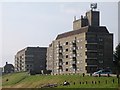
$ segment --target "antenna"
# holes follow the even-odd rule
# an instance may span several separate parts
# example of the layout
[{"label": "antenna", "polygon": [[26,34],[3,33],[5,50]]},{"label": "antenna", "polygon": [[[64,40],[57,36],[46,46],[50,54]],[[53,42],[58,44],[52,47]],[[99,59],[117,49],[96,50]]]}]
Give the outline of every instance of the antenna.
[{"label": "antenna", "polygon": [[90,6],[91,10],[95,9],[93,10],[97,9],[97,3],[92,3],[91,2]]},{"label": "antenna", "polygon": [[74,21],[76,21],[76,16],[74,16]]}]

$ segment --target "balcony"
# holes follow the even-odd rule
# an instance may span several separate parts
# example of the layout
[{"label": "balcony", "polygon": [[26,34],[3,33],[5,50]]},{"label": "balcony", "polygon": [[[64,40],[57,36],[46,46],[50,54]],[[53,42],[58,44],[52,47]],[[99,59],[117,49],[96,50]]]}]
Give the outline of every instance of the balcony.
[{"label": "balcony", "polygon": [[75,47],[77,46],[76,43],[72,43],[72,46]]},{"label": "balcony", "polygon": [[86,41],[86,44],[91,45],[97,45],[99,43],[95,41],[90,42],[92,41]]},{"label": "balcony", "polygon": [[76,64],[77,62],[77,61],[76,57],[73,57],[72,60],[72,64]]},{"label": "balcony", "polygon": [[63,62],[63,60],[61,59],[59,59],[59,62]]},{"label": "balcony", "polygon": [[90,59],[97,60],[97,57],[94,57],[86,56],[85,59]]},{"label": "balcony", "polygon": [[63,57],[63,55],[61,54],[59,54],[59,59],[62,59]]},{"label": "balcony", "polygon": [[62,51],[62,46],[57,47],[59,48],[59,51],[61,49]]},{"label": "balcony", "polygon": [[63,69],[61,65],[59,65],[59,69]]},{"label": "balcony", "polygon": [[86,59],[86,65],[97,65],[98,64],[98,60],[96,59]]},{"label": "balcony", "polygon": [[59,49],[59,53],[62,53],[64,51],[61,49]]},{"label": "balcony", "polygon": [[72,65],[76,64],[78,62],[76,61],[72,61]]},{"label": "balcony", "polygon": [[59,66],[62,66],[63,64],[64,63],[59,61]]},{"label": "balcony", "polygon": [[84,51],[89,52],[99,52],[96,50],[91,50],[93,49],[89,50],[91,49],[88,50],[88,49]]},{"label": "balcony", "polygon": [[77,53],[77,51],[76,50],[72,50],[72,53],[76,55]]},{"label": "balcony", "polygon": [[97,59],[98,57],[97,52],[86,52],[86,57],[84,58],[89,59]]},{"label": "balcony", "polygon": [[87,37],[86,42],[89,44],[97,44],[98,42],[97,38],[95,37]]},{"label": "balcony", "polygon": [[62,55],[62,52],[59,52],[60,55]]},{"label": "balcony", "polygon": [[62,66],[64,64],[61,62],[59,62],[59,66]]},{"label": "balcony", "polygon": [[98,59],[97,55],[95,56],[91,56],[87,55],[86,54],[85,59],[92,60],[97,60]]},{"label": "balcony", "polygon": [[76,64],[72,64],[73,69],[77,69],[77,68]]},{"label": "balcony", "polygon": [[76,57],[73,57],[72,60],[75,61],[77,60]]}]

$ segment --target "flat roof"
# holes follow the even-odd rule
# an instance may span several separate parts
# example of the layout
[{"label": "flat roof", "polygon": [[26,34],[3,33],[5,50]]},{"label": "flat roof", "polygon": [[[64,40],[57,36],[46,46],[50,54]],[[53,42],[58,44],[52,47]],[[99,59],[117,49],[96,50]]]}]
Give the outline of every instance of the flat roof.
[{"label": "flat roof", "polygon": [[58,37],[57,35],[56,40],[70,36],[78,34],[87,32],[98,33],[105,33],[109,34],[109,33],[106,27],[104,26],[95,27],[91,26],[85,26],[87,27],[83,27],[80,29],[71,31],[60,34],[58,34]]}]

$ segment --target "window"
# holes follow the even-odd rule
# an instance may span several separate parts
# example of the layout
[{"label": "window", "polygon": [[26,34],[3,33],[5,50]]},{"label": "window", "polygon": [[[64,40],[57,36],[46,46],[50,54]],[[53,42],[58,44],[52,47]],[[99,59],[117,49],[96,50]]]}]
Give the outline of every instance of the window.
[{"label": "window", "polygon": [[66,45],[68,45],[68,42],[66,42]]},{"label": "window", "polygon": [[65,50],[68,51],[68,49]]},{"label": "window", "polygon": [[66,62],[66,65],[68,65],[68,62]]},{"label": "window", "polygon": [[99,45],[99,49],[103,49],[105,47],[103,45]]},{"label": "window", "polygon": [[68,69],[65,70],[68,71]]},{"label": "window", "polygon": [[100,53],[97,55],[102,56],[103,56],[103,53]]},{"label": "window", "polygon": [[66,55],[66,58],[68,58],[68,55]]},{"label": "window", "polygon": [[103,39],[101,38],[99,38],[99,41],[103,41]]},{"label": "window", "polygon": [[29,67],[29,65],[26,66]]},{"label": "window", "polygon": [[103,61],[104,60],[99,60],[99,64],[100,62],[102,65]]},{"label": "window", "polygon": [[29,66],[32,67],[32,65]]}]

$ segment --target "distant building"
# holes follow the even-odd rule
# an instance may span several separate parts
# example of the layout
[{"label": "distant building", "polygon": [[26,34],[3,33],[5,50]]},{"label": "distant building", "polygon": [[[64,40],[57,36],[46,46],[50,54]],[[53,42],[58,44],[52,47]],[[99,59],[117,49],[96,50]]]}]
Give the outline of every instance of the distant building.
[{"label": "distant building", "polygon": [[8,62],[6,62],[6,64],[3,69],[3,73],[13,73],[14,71],[14,66],[12,64],[8,64]]},{"label": "distant building", "polygon": [[65,33],[59,34],[55,40],[50,44],[47,50],[47,70],[52,70],[52,74],[61,74],[80,73],[92,73],[97,70],[100,69],[108,68],[113,69],[113,33],[109,33],[109,32],[105,26],[99,26],[100,19],[99,18],[99,11],[93,10],[87,11],[85,17],[81,16],[81,19],[76,20],[76,17],[74,17],[73,26],[73,31],[70,31]]},{"label": "distant building", "polygon": [[0,77],[2,75],[3,71],[3,67],[0,67]]},{"label": "distant building", "polygon": [[21,50],[17,52],[17,54],[15,56],[15,71],[19,72],[24,71],[32,71],[36,73],[40,73],[42,71],[40,70],[45,70],[46,68],[46,58],[47,48],[45,47],[28,47],[26,48]]}]

